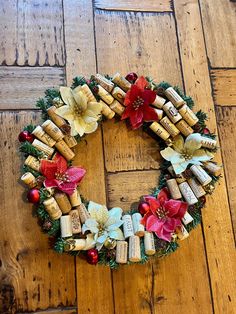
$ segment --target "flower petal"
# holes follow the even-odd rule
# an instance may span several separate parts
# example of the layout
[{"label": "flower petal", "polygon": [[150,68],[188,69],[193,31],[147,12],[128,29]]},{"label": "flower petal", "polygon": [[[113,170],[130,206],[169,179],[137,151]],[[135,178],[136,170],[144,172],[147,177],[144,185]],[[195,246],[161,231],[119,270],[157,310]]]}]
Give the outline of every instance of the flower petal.
[{"label": "flower petal", "polygon": [[67,120],[70,121],[74,119],[74,115],[73,111],[69,105],[65,105],[60,107],[55,110],[55,113]]},{"label": "flower petal", "polygon": [[54,179],[48,179],[46,178],[44,182],[44,186],[47,188],[57,187],[58,185],[58,180]]},{"label": "flower petal", "polygon": [[74,120],[74,126],[77,132],[80,136],[84,136],[83,135],[85,132],[86,125],[84,121],[81,117],[78,117],[78,118]]},{"label": "flower petal", "polygon": [[57,167],[57,172],[63,173],[67,170],[68,166],[66,159],[61,155],[57,152],[54,156],[52,160],[56,163]]},{"label": "flower petal", "polygon": [[64,182],[60,181],[60,183],[58,185],[58,189],[69,195],[74,194],[72,193],[76,190],[77,186],[76,183],[70,182]]},{"label": "flower petal", "polygon": [[98,127],[98,123],[96,122],[91,122],[93,123],[88,123],[86,124],[85,133],[88,134],[95,132]]},{"label": "flower petal", "polygon": [[180,174],[185,171],[187,167],[191,162],[191,160],[187,160],[189,161],[186,161],[178,163],[172,163],[173,169],[174,167],[174,173],[175,171],[176,175]]},{"label": "flower petal", "polygon": [[147,89],[148,90],[144,90],[142,93],[142,96],[141,97],[144,101],[144,105],[148,105],[153,103],[155,101],[156,97],[156,93],[154,91]]},{"label": "flower petal", "polygon": [[85,221],[85,222],[82,227],[82,232],[84,233],[89,230],[90,231],[93,233],[96,233],[94,234],[98,233],[99,229],[98,231],[98,224],[95,219],[89,218]]},{"label": "flower petal", "polygon": [[186,139],[185,142],[184,147],[188,152],[192,153],[197,150],[201,147],[201,135],[198,133],[192,133],[194,134],[190,134]]},{"label": "flower petal", "polygon": [[96,241],[94,239],[94,235],[92,234],[88,234],[86,238],[85,247],[84,246],[83,250],[88,250],[94,247],[95,247]]},{"label": "flower petal", "polygon": [[151,231],[160,233],[162,230],[164,222],[164,220],[161,220],[156,217],[157,216],[152,215],[148,217],[146,224],[146,229],[147,231]]},{"label": "flower petal", "polygon": [[171,200],[166,201],[164,205],[165,210],[169,211],[168,212],[168,217],[172,217],[181,219],[184,215],[188,207],[188,204],[184,202],[178,200],[174,200],[170,199]]},{"label": "flower petal", "polygon": [[[123,221],[121,220],[119,220],[117,221],[112,224],[108,224],[109,225],[105,228],[109,231],[111,231],[115,230],[120,227],[123,223]],[[107,225],[107,223],[105,224]]]},{"label": "flower petal", "polygon": [[165,188],[161,189],[161,190],[158,195],[157,198],[159,201],[162,206],[165,202],[166,201],[170,198],[170,196],[168,188]]},{"label": "flower petal", "polygon": [[86,172],[86,170],[84,168],[72,166],[67,169],[66,173],[69,177],[70,182],[77,183],[81,182],[81,181],[83,178]]},{"label": "flower petal", "polygon": [[141,98],[142,90],[136,85],[132,85],[130,89],[126,94],[124,101],[124,104],[127,106],[134,104],[133,103],[137,98],[139,95]]},{"label": "flower petal", "polygon": [[45,176],[48,179],[53,179],[55,178],[55,174],[57,171],[57,164],[51,160],[47,160],[43,159],[40,162],[40,171],[44,177]]},{"label": "flower petal", "polygon": [[132,111],[131,116],[130,114],[130,119],[131,125],[133,129],[137,129],[140,125],[141,126],[143,119],[143,113],[142,109],[138,108],[137,110]]},{"label": "flower petal", "polygon": [[111,231],[108,233],[109,237],[116,240],[123,240],[125,239],[122,231],[120,231],[122,230],[118,228],[118,229]]},{"label": "flower petal", "polygon": [[173,142],[173,148],[179,153],[181,153],[184,147],[184,140],[183,136],[179,134],[180,135],[175,136]]},{"label": "flower petal", "polygon": [[105,231],[103,231],[102,235],[97,238],[97,242],[103,244],[106,240],[108,236],[108,233]]},{"label": "flower petal", "polygon": [[147,122],[153,121],[157,121],[158,120],[158,116],[154,109],[149,106],[145,106],[143,112],[143,120]]},{"label": "flower petal", "polygon": [[87,108],[88,99],[86,95],[85,95],[83,91],[81,91],[81,87],[79,86],[77,87],[76,88],[72,90],[72,94],[74,98],[74,99],[79,106],[82,110],[83,111],[85,111]]},{"label": "flower petal", "polygon": [[202,149],[197,149],[199,150],[196,150],[193,154],[192,160],[197,161],[206,161],[211,160],[214,156],[213,154],[206,150]]},{"label": "flower petal", "polygon": [[72,97],[73,99],[72,92],[72,91],[70,87],[67,87],[61,86],[59,90],[60,92],[61,97],[63,101],[66,105],[70,105],[71,99]]},{"label": "flower petal", "polygon": [[101,224],[105,224],[109,217],[108,212],[108,208],[107,210],[106,206],[95,203],[91,201],[89,203],[88,210],[91,216],[91,218],[94,218],[97,222]]},{"label": "flower petal", "polygon": [[148,86],[148,82],[145,78],[144,76],[140,76],[136,81],[135,84],[138,88],[139,86],[139,89],[143,90]]},{"label": "flower petal", "polygon": [[88,110],[94,114],[95,115],[100,115],[101,113],[102,108],[102,104],[98,102],[89,102],[87,107],[87,111]]},{"label": "flower petal", "polygon": [[179,153],[171,148],[172,147],[168,147],[164,149],[165,150],[160,151],[161,156],[166,160],[170,161],[174,160],[175,163],[180,162],[184,159],[183,158],[180,153]]}]

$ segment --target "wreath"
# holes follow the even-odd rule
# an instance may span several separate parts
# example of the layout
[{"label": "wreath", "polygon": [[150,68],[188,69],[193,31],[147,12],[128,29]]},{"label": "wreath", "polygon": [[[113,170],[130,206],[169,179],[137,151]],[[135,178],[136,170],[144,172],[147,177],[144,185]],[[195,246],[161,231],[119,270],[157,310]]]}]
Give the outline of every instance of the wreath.
[{"label": "wreath", "polygon": [[[194,113],[192,110],[194,103],[191,97],[187,96],[177,87],[173,87],[167,82],[157,83],[149,77],[138,76],[134,73],[129,73],[125,78],[118,73],[112,77],[95,74],[88,80],[81,76],[76,77],[71,88],[62,86],[58,89],[46,90],[44,98],[38,100],[36,106],[42,110],[43,123],[37,126],[29,125],[19,134],[20,150],[25,156],[22,180],[29,188],[27,195],[28,201],[35,204],[38,218],[42,228],[55,241],[51,241],[56,252],[82,256],[91,264],[101,263],[116,269],[120,264],[145,263],[151,256],[162,257],[175,251],[179,246],[179,242],[189,236],[189,232],[201,222],[201,209],[205,206],[206,196],[214,191],[215,183],[219,180],[221,167],[212,160],[217,149],[216,137],[206,126],[207,114],[201,111]],[[158,184],[149,195],[141,196],[137,206],[128,212],[116,207],[109,209],[105,205],[86,200],[80,193],[78,186],[87,170],[71,165],[75,155],[73,148],[88,134],[96,131],[99,124],[105,119],[115,118],[128,121],[132,129],[142,128],[157,140],[163,160],[161,166],[161,172]]]}]

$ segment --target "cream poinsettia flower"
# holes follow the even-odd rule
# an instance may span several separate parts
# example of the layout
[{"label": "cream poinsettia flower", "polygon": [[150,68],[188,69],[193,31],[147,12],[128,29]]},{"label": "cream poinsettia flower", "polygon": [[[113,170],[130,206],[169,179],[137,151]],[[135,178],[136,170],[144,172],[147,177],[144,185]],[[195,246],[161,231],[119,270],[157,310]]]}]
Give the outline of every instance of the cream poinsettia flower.
[{"label": "cream poinsettia flower", "polygon": [[173,148],[169,147],[166,148],[160,152],[164,159],[170,161],[173,167],[176,174],[179,174],[186,170],[186,169],[189,164],[199,165],[203,164],[200,162],[208,161],[215,156],[206,149],[201,149],[201,134],[195,133],[188,136],[185,141],[181,135],[176,136],[173,141]]},{"label": "cream poinsettia flower", "polygon": [[99,102],[89,102],[87,97],[82,90],[80,85],[74,89],[67,87],[60,87],[60,92],[62,100],[66,104],[56,109],[56,113],[68,121],[71,127],[71,135],[74,136],[78,134],[81,136],[85,134],[92,133],[97,129],[98,125],[97,121],[100,117],[102,106]]},{"label": "cream poinsettia flower", "polygon": [[88,207],[88,212],[90,213],[90,217],[85,222],[82,227],[82,232],[90,231],[93,235],[93,238],[96,243],[96,247],[99,251],[108,237],[112,239],[119,240],[124,240],[124,236],[123,233],[119,227],[124,223],[121,219],[122,213],[122,208],[115,207],[110,210],[108,210],[106,206],[98,204],[94,202],[90,201]]}]

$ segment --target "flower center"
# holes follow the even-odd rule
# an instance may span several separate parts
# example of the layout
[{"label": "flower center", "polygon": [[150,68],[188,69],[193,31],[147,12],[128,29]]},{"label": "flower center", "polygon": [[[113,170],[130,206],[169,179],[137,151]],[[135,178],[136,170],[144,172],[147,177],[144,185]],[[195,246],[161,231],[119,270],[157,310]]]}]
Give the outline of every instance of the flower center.
[{"label": "flower center", "polygon": [[183,150],[181,154],[182,156],[185,160],[189,160],[192,159],[192,154],[187,151],[188,150]]},{"label": "flower center", "polygon": [[169,212],[162,207],[159,207],[156,212],[158,218],[162,220],[163,219],[165,219],[168,215]]},{"label": "flower center", "polygon": [[70,182],[70,180],[68,174],[64,173],[56,172],[55,174],[55,178],[58,180],[65,182]]},{"label": "flower center", "polygon": [[81,116],[83,112],[83,108],[78,104],[76,103],[74,106],[73,110],[74,112],[77,116]]},{"label": "flower center", "polygon": [[139,95],[133,103],[133,108],[136,110],[145,103],[144,102],[144,101]]},{"label": "flower center", "polygon": [[99,224],[98,227],[98,236],[101,236],[104,232],[104,225],[103,224]]}]

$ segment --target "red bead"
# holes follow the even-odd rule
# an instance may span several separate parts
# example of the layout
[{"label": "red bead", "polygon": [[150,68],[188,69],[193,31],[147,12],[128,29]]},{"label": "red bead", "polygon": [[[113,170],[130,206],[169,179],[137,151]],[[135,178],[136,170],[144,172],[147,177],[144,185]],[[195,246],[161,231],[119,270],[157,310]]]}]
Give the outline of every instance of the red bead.
[{"label": "red bead", "polygon": [[204,128],[203,130],[203,134],[210,134],[210,132],[208,128]]},{"label": "red bead", "polygon": [[99,258],[98,254],[98,250],[96,249],[89,249],[87,252],[87,254],[86,259],[88,263],[92,265],[96,265],[98,262]]},{"label": "red bead", "polygon": [[127,79],[130,83],[134,84],[133,83],[137,80],[138,76],[136,73],[132,72],[128,74],[127,74],[125,78],[126,78],[126,81]]},{"label": "red bead", "polygon": [[145,202],[141,202],[138,207],[138,211],[139,211],[141,215],[145,215],[150,209],[150,205],[149,204]]},{"label": "red bead", "polygon": [[206,202],[206,198],[207,197],[203,196],[199,198],[201,199],[199,200],[203,203],[201,204],[205,204]]},{"label": "red bead", "polygon": [[27,141],[31,143],[33,142],[34,138],[33,134],[32,134],[27,131],[23,131],[19,134],[18,138],[20,142],[24,142]]},{"label": "red bead", "polygon": [[27,198],[29,202],[34,204],[39,202],[40,198],[40,193],[38,189],[32,188],[34,189],[29,190],[27,194]]}]

